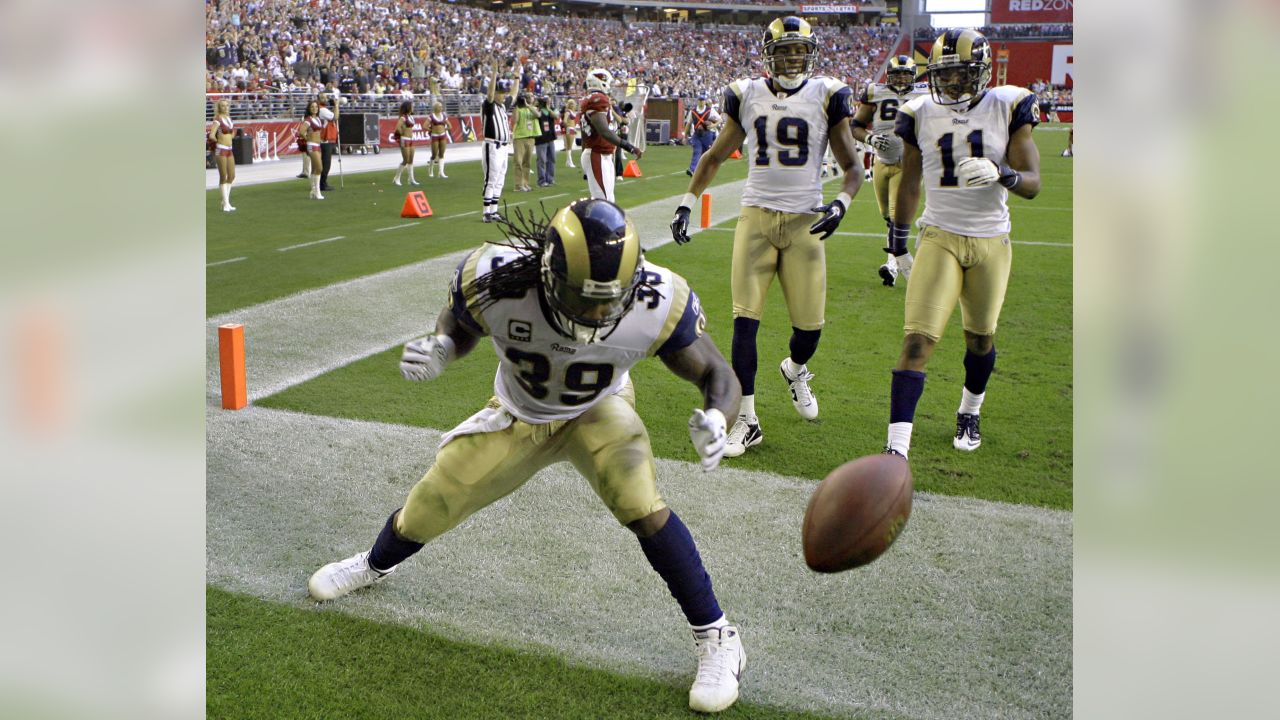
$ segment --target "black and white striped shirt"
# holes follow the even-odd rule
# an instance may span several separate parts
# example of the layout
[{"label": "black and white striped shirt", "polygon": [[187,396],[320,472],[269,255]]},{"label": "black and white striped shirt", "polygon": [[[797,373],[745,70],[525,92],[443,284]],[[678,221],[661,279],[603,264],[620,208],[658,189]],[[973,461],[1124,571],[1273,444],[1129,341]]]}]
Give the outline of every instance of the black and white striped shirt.
[{"label": "black and white striped shirt", "polygon": [[503,143],[511,142],[511,132],[506,107],[501,103],[485,99],[482,104],[483,128],[483,135],[485,140],[492,140]]}]

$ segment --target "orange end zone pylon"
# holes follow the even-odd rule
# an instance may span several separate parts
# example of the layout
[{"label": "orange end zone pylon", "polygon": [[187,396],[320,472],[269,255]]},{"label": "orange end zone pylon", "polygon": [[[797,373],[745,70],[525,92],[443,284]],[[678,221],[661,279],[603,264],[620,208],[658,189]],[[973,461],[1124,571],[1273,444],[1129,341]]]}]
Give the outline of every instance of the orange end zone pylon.
[{"label": "orange end zone pylon", "polygon": [[221,381],[222,409],[238,410],[247,406],[247,391],[245,371],[243,324],[226,324],[218,327]]},{"label": "orange end zone pylon", "polygon": [[412,218],[430,217],[433,213],[424,193],[421,191],[414,191],[407,194],[401,213],[401,217]]},{"label": "orange end zone pylon", "polygon": [[701,217],[700,224],[701,228],[709,228],[711,224],[711,195],[708,193],[704,193],[701,197]]},{"label": "orange end zone pylon", "polygon": [[632,178],[642,177],[642,173],[635,159],[633,159],[628,161],[623,171],[623,177]]}]

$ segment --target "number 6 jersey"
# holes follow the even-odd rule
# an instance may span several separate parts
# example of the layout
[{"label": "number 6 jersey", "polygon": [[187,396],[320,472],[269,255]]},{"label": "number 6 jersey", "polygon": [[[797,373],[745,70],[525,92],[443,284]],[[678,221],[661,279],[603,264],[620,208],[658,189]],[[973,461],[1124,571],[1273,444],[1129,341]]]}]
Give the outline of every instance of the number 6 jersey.
[{"label": "number 6 jersey", "polygon": [[524,422],[539,424],[575,418],[600,400],[619,391],[628,380],[629,369],[644,358],[684,348],[700,337],[706,324],[698,298],[683,278],[668,269],[644,262],[644,282],[637,287],[634,303],[611,333],[602,339],[585,345],[559,334],[547,319],[540,290],[532,286],[519,297],[499,299],[480,310],[475,285],[476,279],[522,257],[525,251],[492,243],[471,252],[460,264],[451,283],[449,306],[456,320],[474,333],[490,335],[500,361],[494,384],[495,394],[511,414]]},{"label": "number 6 jersey", "polygon": [[764,78],[738,80],[728,86],[723,94],[725,113],[742,127],[746,135],[749,170],[741,204],[794,213],[808,213],[823,202],[820,174],[831,128],[852,115],[852,91],[843,83],[830,77],[814,76],[792,93],[775,91],[770,81]]},{"label": "number 6 jersey", "polygon": [[923,182],[925,190],[925,209],[918,222],[919,227],[934,226],[952,233],[975,237],[996,237],[1010,232],[1006,189],[998,184],[972,188],[960,186],[955,171],[956,165],[967,157],[985,157],[997,165],[1005,163],[1009,138],[1024,124],[1036,125],[1034,97],[1027,89],[1012,86],[1000,86],[987,90],[973,107],[961,113],[935,103],[930,96],[919,97],[901,107],[896,120],[896,132],[906,143],[918,148],[922,155]]}]

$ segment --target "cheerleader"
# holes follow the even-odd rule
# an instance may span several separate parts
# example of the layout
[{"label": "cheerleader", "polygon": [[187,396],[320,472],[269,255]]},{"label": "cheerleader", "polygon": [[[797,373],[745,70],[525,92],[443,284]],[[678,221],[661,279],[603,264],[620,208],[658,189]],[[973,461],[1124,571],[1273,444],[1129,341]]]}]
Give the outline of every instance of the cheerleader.
[{"label": "cheerleader", "polygon": [[319,107],[317,101],[312,101],[307,104],[304,119],[299,123],[297,132],[300,136],[305,138],[307,153],[311,160],[311,173],[309,177],[311,186],[310,199],[324,200],[320,189],[321,174],[323,166],[321,155],[321,132],[325,123],[319,116]]},{"label": "cheerleader", "polygon": [[432,154],[429,176],[434,176],[437,169],[440,178],[448,178],[444,171],[444,164],[445,146],[449,139],[448,126],[443,104],[437,100],[432,107],[432,111],[428,119],[428,130],[430,135]]},{"label": "cheerleader", "polygon": [[562,122],[564,130],[565,149],[567,160],[567,167],[574,168],[573,155],[580,117],[576,100],[571,98],[566,101]]},{"label": "cheerleader", "polygon": [[402,161],[392,182],[396,185],[401,185],[401,176],[407,167],[408,173],[408,182],[412,185],[419,185],[414,176],[414,168],[413,164],[415,151],[413,137],[413,133],[417,126],[416,119],[411,115],[413,103],[409,100],[401,103],[399,110],[399,114],[394,135],[399,146],[402,157]]},{"label": "cheerleader", "polygon": [[234,136],[234,124],[229,114],[229,100],[223,99],[216,102],[214,119],[209,127],[207,136],[214,149],[215,162],[219,173],[219,186],[222,202],[222,211],[229,212],[237,210],[230,203],[230,191],[235,178],[235,161],[232,148],[232,140]]}]

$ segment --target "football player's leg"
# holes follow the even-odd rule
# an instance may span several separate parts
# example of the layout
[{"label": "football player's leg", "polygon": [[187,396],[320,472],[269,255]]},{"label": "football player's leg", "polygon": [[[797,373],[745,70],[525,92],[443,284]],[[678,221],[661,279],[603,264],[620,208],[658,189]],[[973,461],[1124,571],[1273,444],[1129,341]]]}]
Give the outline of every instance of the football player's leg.
[{"label": "football player's leg", "polygon": [[778,277],[788,309],[793,330],[789,343],[790,355],[782,361],[780,370],[788,385],[794,407],[803,418],[812,420],[818,416],[818,403],[809,385],[813,377],[805,365],[816,351],[824,322],[826,289],[825,243],[807,230],[813,219],[812,215],[787,213],[783,230],[788,239],[780,253],[778,264]]},{"label": "football player's leg", "polygon": [[739,417],[730,430],[725,453],[728,458],[743,454],[746,448],[761,442],[762,436],[754,407],[755,376],[757,369],[756,337],[768,289],[777,270],[778,250],[769,240],[770,224],[777,213],[747,206],[742,208],[735,231],[731,271],[731,290],[733,306],[734,328],[731,348],[731,363],[742,388],[742,398]]},{"label": "football player's leg", "polygon": [[589,148],[583,150],[581,160],[589,192],[589,197],[597,199],[608,199],[605,189],[606,176],[612,179],[612,158],[604,156]]},{"label": "football player's leg", "polygon": [[980,445],[979,417],[988,381],[993,371],[996,360],[994,337],[999,316],[1007,289],[1011,265],[1012,249],[1007,236],[993,238],[973,239],[978,246],[977,262],[966,271],[960,300],[966,345],[964,360],[965,376],[960,405],[957,411],[957,429],[953,446],[961,450],[972,451]]},{"label": "football player's leg", "polygon": [[957,256],[959,237],[933,227],[923,229],[914,270],[908,282],[905,308],[904,339],[902,352],[892,375],[890,417],[886,450],[906,457],[909,452],[915,410],[924,388],[927,362],[942,333],[959,296],[964,278],[964,271]]},{"label": "football player's leg", "polygon": [[628,384],[621,392],[605,400],[569,424],[565,432],[565,452],[620,523],[635,532],[647,560],[663,580],[689,622],[700,655],[697,677],[690,691],[690,706],[697,711],[719,711],[731,705],[738,697],[738,679],[746,662],[736,627],[729,625],[722,611],[692,535],[677,515],[666,507],[657,491],[655,469],[647,431],[634,409],[634,389]]}]

